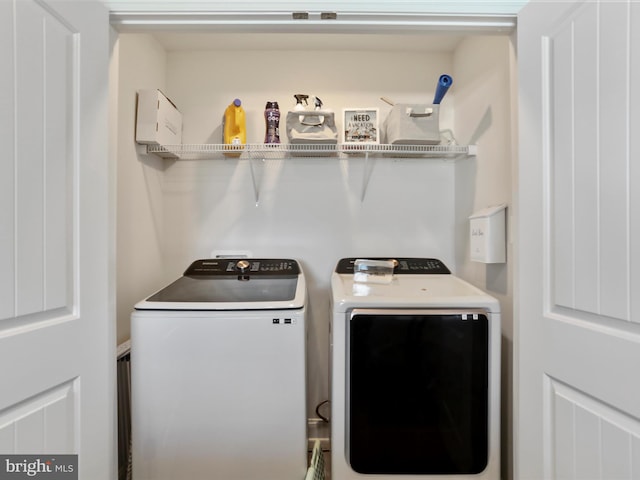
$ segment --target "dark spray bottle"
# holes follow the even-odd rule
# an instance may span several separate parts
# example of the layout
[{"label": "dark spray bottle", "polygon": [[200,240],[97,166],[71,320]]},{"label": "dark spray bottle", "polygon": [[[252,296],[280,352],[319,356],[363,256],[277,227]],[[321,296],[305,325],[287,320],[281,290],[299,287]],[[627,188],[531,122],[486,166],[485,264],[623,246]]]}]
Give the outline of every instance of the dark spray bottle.
[{"label": "dark spray bottle", "polygon": [[265,114],[266,131],[264,144],[280,144],[280,138],[279,131],[280,113],[278,103],[274,101],[270,101],[266,103],[264,116]]}]

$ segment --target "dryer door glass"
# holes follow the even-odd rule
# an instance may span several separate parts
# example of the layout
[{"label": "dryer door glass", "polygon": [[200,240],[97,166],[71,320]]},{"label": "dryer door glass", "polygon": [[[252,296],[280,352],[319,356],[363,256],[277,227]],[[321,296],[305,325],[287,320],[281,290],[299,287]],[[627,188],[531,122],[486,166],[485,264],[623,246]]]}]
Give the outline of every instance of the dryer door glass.
[{"label": "dryer door glass", "polygon": [[375,311],[354,311],[348,327],[349,348],[347,369],[349,390],[348,403],[347,457],[354,471],[364,474],[476,474],[485,470],[488,459],[488,399],[489,323],[486,314],[456,311],[420,312],[379,310]]}]

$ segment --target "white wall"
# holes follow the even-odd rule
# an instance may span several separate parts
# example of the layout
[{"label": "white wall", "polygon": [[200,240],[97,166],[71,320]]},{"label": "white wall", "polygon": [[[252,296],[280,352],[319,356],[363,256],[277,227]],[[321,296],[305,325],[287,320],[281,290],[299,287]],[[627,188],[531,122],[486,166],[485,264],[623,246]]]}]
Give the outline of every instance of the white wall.
[{"label": "white wall", "polygon": [[515,157],[511,142],[514,118],[511,97],[515,79],[512,69],[514,61],[513,48],[508,37],[497,37],[485,36],[465,39],[456,49],[453,60],[456,86],[455,131],[460,142],[477,144],[479,152],[477,158],[456,164],[456,186],[457,250],[457,274],[500,300],[502,315],[502,466],[503,478],[512,478],[512,387],[513,303],[511,237],[507,234],[507,264],[485,264],[469,261],[469,224],[467,218],[473,212],[492,205],[507,203],[507,230],[509,230],[512,194],[512,164]]},{"label": "white wall", "polygon": [[116,288],[118,329],[117,334],[119,343],[129,338],[130,326],[129,317],[135,303],[149,294],[164,280],[163,223],[163,203],[162,182],[164,165],[162,160],[150,156],[138,157],[135,147],[135,115],[137,90],[145,88],[165,88],[166,53],[150,35],[120,35],[113,50],[112,77],[118,79],[117,85],[111,85],[112,97],[116,91],[117,98],[110,101],[116,104],[118,113],[117,123],[111,127],[117,132],[118,139],[115,153],[117,160],[117,240],[116,245],[117,267],[117,283]]},{"label": "white wall", "polygon": [[[336,110],[336,124],[341,125],[340,113],[343,107],[378,107],[383,119],[391,107],[379,99],[384,95],[397,102],[431,102],[439,74],[451,70],[451,55],[444,53],[426,53],[399,51],[375,51],[351,50],[353,44],[363,49],[362,43],[343,35],[344,49],[340,51],[296,50],[296,35],[276,36],[280,43],[288,42],[290,46],[285,50],[237,50],[234,44],[220,45],[216,51],[169,52],[167,59],[167,87],[172,98],[184,115],[184,130],[183,143],[220,143],[222,139],[221,122],[224,109],[237,97],[241,99],[247,116],[247,139],[249,143],[263,143],[265,130],[263,113],[266,101],[277,100],[282,114],[281,129],[284,142],[284,115],[295,106],[294,94],[303,93],[320,96],[326,108]],[[451,127],[453,92],[443,103],[441,116],[443,125]],[[261,35],[266,42],[274,36]]]},{"label": "white wall", "polygon": [[[119,155],[119,308],[120,336],[128,335],[128,316],[134,303],[181,274],[192,260],[210,256],[213,250],[249,249],[257,256],[286,256],[300,259],[307,275],[310,293],[309,352],[309,411],[328,396],[328,354],[329,276],[339,257],[366,255],[435,256],[455,268],[454,235],[454,164],[443,160],[376,159],[366,164],[364,158],[289,159],[260,161],[234,160],[163,161],[136,154],[132,141],[133,91],[157,82],[180,108],[184,116],[184,143],[219,142],[223,109],[236,97],[242,98],[248,116],[249,142],[262,142],[265,100],[279,100],[283,112],[294,103],[293,93],[306,92],[320,96],[327,106],[339,111],[346,106],[378,106],[383,117],[389,107],[378,99],[382,94],[398,101],[431,101],[438,75],[451,69],[451,57],[443,54],[348,52],[319,53],[312,58],[299,52],[258,53],[254,52],[199,52],[166,54],[166,70],[162,73],[162,56],[151,36],[123,34],[120,38],[120,95],[121,101]],[[443,124],[452,126],[454,93],[450,92],[443,105]],[[149,50],[155,68],[141,68],[142,62],[149,62],[144,51]],[[259,200],[256,204],[251,168],[259,184]],[[276,65],[275,75],[267,75],[272,65]]]},{"label": "white wall", "polygon": [[[209,256],[214,249],[248,249],[256,256],[280,256],[300,258],[306,273],[310,294],[309,339],[308,343],[309,409],[310,415],[318,403],[328,398],[329,310],[329,281],[331,272],[338,259],[347,256],[382,255],[435,256],[452,265],[455,257],[453,247],[454,207],[453,164],[437,160],[403,160],[377,159],[366,166],[363,158],[344,159],[322,158],[255,161],[253,166],[259,185],[259,199],[255,200],[249,160],[183,161],[168,164],[165,176],[165,232],[167,269],[179,274],[192,259]],[[338,113],[346,106],[380,107],[382,118],[390,108],[378,99],[382,94],[398,101],[431,101],[437,77],[450,68],[450,56],[367,52],[312,52],[283,51],[263,52],[178,52],[168,54],[167,90],[183,113],[185,143],[220,142],[222,111],[236,97],[241,98],[247,115],[248,142],[261,143],[264,137],[264,107],[267,100],[278,100],[283,113],[294,105],[293,93],[315,94]],[[369,177],[366,192],[363,201],[363,179]],[[444,117],[451,119],[451,111],[445,108]]]},{"label": "white wall", "polygon": [[[121,34],[119,155],[118,282],[119,338],[128,337],[128,317],[134,303],[180,275],[192,260],[210,256],[213,250],[250,249],[255,256],[282,256],[298,258],[305,269],[310,293],[310,311],[308,355],[310,417],[316,404],[328,398],[328,363],[329,277],[339,257],[367,255],[431,256],[440,258],[458,274],[501,299],[504,315],[504,388],[510,391],[511,265],[486,266],[468,262],[468,215],[477,209],[511,200],[510,92],[509,43],[506,37],[469,38],[454,53],[386,52],[207,51],[163,52],[151,36]],[[315,94],[338,113],[345,106],[379,106],[382,119],[390,108],[378,99],[383,95],[399,102],[431,102],[438,75],[452,73],[455,82],[442,104],[442,128],[452,128],[459,143],[478,142],[479,156],[454,162],[430,159],[376,159],[366,164],[364,158],[272,159],[265,162],[233,159],[217,160],[171,161],[136,154],[133,140],[134,92],[138,88],[161,87],[184,113],[184,143],[220,143],[222,111],[236,97],[241,98],[248,116],[248,142],[262,143],[264,132],[263,108],[267,100],[278,100],[283,114],[294,105],[293,93]],[[503,418],[504,441],[509,441],[510,416]],[[253,186],[254,177],[258,185],[258,202]],[[509,409],[510,396],[503,399]]]}]

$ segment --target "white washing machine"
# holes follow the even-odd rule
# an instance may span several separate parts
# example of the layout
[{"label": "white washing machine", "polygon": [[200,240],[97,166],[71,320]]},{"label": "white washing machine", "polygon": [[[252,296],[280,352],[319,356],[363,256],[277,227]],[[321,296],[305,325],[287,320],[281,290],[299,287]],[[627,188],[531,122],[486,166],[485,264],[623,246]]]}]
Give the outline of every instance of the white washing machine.
[{"label": "white washing machine", "polygon": [[331,454],[332,477],[338,480],[481,479],[499,480],[500,476],[500,306],[497,300],[455,276],[439,260],[420,258],[397,258],[392,281],[388,284],[354,282],[354,258],[341,259],[332,275],[331,364],[332,413]]},{"label": "white washing machine", "polygon": [[132,449],[133,477],[137,480],[198,480],[213,479],[236,480],[298,480],[304,478],[307,464],[305,369],[306,287],[304,275],[297,261],[289,259],[212,259],[195,261],[178,280],[136,305],[131,318],[132,424]]}]

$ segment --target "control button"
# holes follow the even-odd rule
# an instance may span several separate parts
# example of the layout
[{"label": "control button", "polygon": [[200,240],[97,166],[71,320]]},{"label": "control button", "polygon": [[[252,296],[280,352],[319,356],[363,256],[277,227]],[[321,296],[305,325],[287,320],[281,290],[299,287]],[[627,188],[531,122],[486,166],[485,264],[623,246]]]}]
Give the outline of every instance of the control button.
[{"label": "control button", "polygon": [[273,324],[278,324],[280,323],[280,319],[276,318],[275,317],[272,321]]},{"label": "control button", "polygon": [[239,260],[236,265],[236,269],[242,273],[245,273],[247,270],[251,265],[249,261],[245,260]]},{"label": "control button", "polygon": [[290,318],[285,318],[284,321],[285,324],[290,324],[292,323],[292,319]]}]

